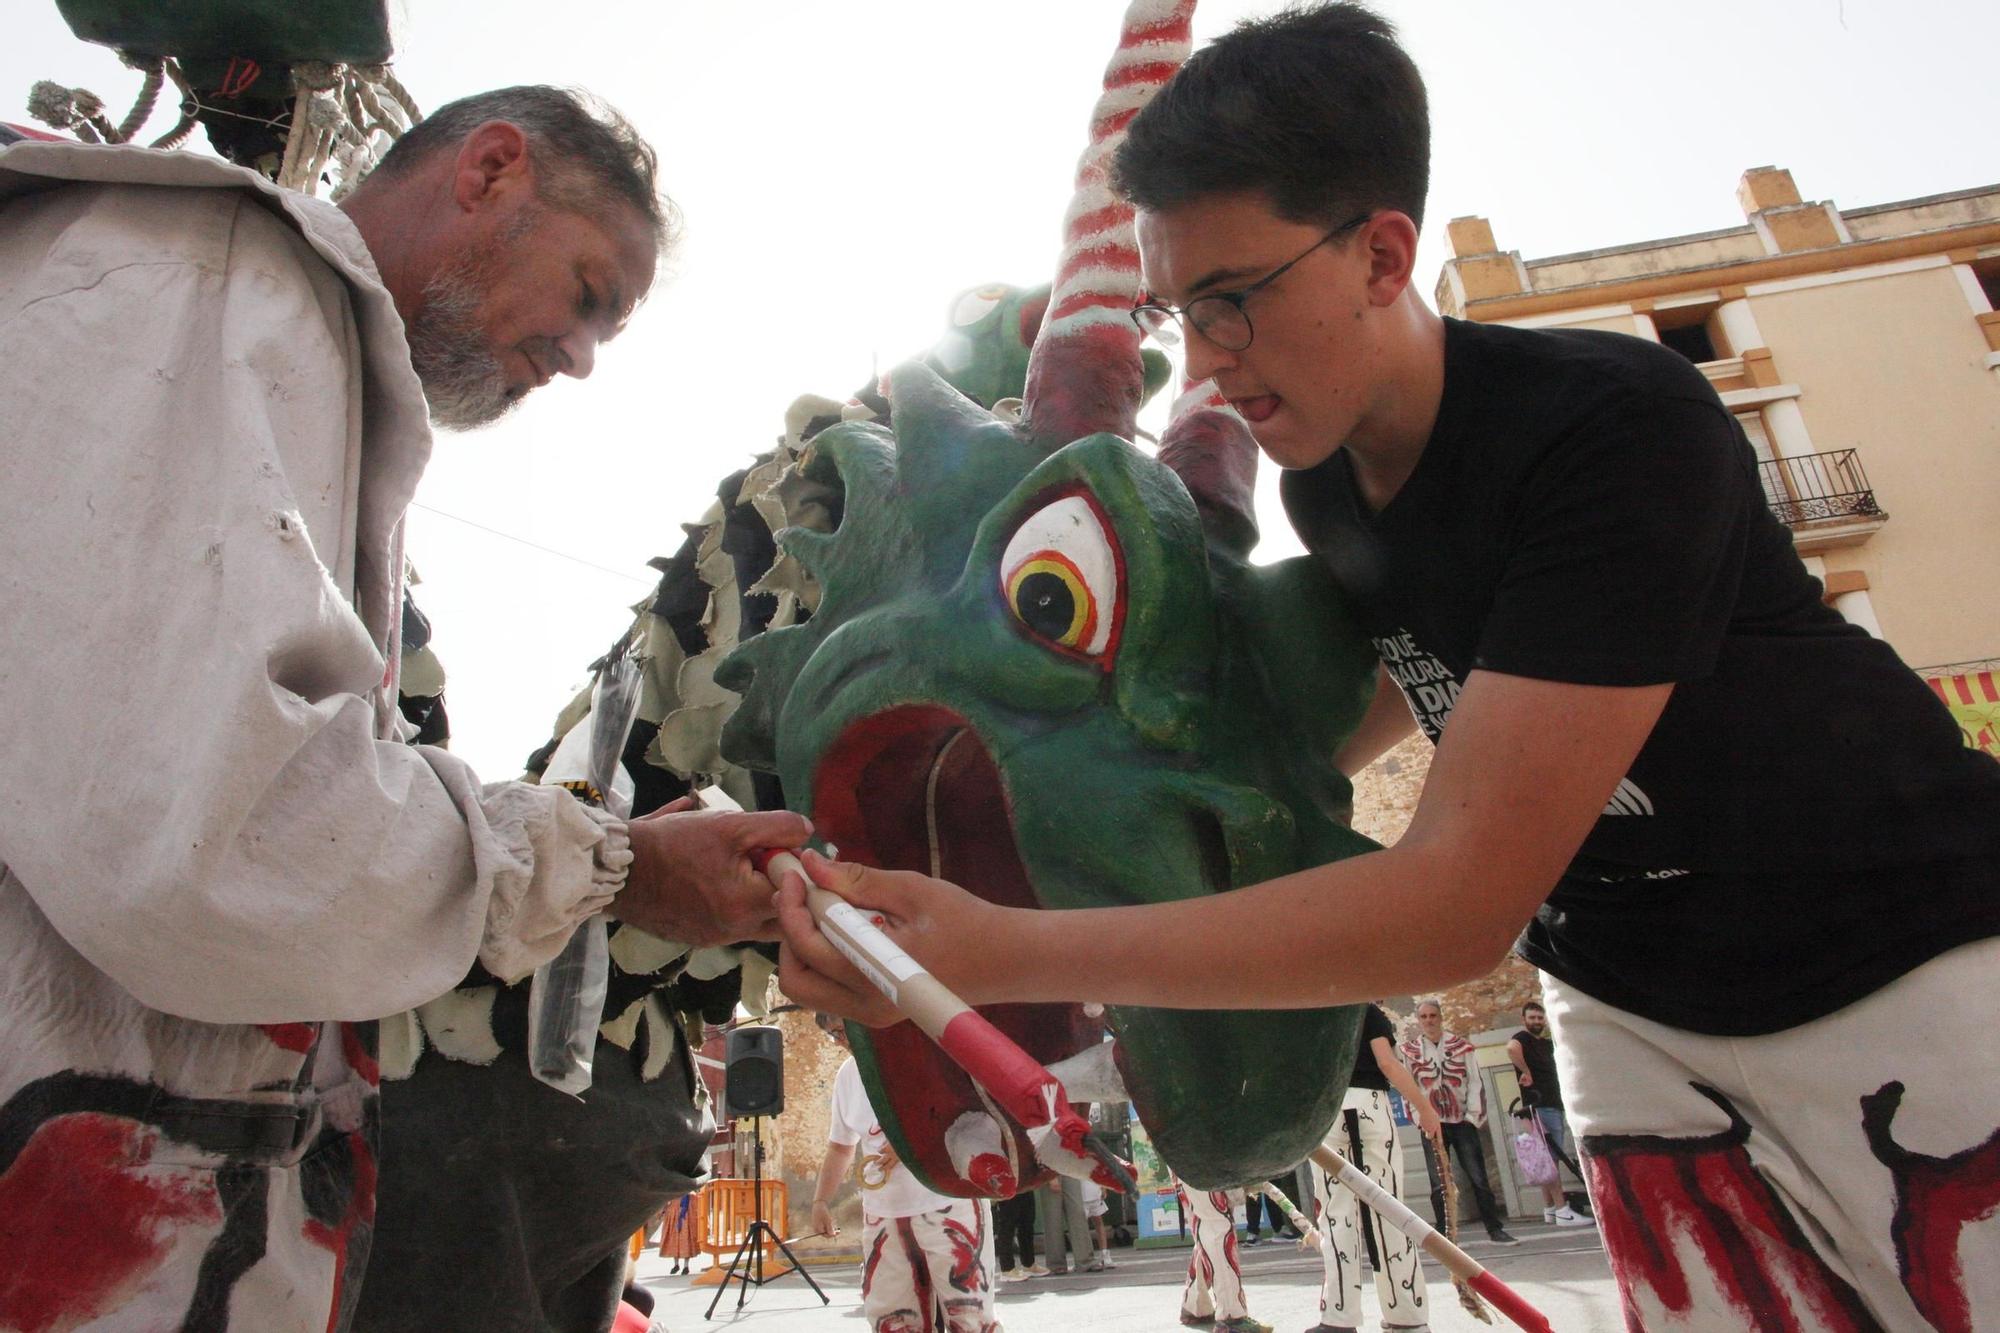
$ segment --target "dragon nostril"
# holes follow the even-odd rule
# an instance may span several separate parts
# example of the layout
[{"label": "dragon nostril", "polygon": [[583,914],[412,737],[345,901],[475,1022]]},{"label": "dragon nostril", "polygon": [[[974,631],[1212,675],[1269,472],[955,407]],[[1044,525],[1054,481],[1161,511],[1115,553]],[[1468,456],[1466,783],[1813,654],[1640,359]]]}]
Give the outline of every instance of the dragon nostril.
[{"label": "dragon nostril", "polygon": [[1202,879],[1211,892],[1223,892],[1233,887],[1233,876],[1226,836],[1220,820],[1212,811],[1197,810],[1190,813],[1190,818],[1199,856]]}]

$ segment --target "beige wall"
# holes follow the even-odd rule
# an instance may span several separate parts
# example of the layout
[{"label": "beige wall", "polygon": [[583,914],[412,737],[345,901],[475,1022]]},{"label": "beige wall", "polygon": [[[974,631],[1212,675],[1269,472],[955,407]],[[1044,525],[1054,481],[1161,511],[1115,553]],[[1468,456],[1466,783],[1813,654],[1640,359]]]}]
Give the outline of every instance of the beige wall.
[{"label": "beige wall", "polygon": [[1889,521],[1863,545],[1824,553],[1827,571],[1863,571],[1882,631],[1909,664],[1920,667],[2000,655],[2000,602],[1993,585],[2000,568],[2000,374],[1985,367],[1988,347],[1955,275],[1944,266],[1772,293],[1749,292],[1751,306],[1781,379],[1802,389],[1798,401],[1816,452],[1855,448]]}]

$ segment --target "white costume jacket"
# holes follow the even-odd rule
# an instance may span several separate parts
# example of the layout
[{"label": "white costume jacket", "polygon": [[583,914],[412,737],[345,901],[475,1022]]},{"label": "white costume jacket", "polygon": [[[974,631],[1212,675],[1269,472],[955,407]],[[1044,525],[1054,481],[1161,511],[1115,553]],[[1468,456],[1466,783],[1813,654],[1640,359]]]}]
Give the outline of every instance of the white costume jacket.
[{"label": "white costume jacket", "polygon": [[0,1329],[230,1327],[270,1332],[342,1327],[358,1286],[373,1208],[374,1020],[450,991],[477,958],[505,978],[531,971],[618,888],[630,859],[623,829],[553,788],[482,784],[449,753],[402,743],[395,701],[404,513],[430,451],[426,410],[395,309],[357,232],[337,210],[209,158],[134,148],[27,142],[0,152],[0,1011]]}]

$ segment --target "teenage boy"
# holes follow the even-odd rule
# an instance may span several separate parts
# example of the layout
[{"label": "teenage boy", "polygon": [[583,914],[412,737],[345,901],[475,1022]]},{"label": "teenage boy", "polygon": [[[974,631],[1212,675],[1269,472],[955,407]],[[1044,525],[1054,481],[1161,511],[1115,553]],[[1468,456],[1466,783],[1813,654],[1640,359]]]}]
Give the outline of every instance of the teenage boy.
[{"label": "teenage boy", "polygon": [[[1755,1328],[1775,1301],[1810,1311],[1816,1327],[1919,1326],[1920,1314],[2000,1302],[2000,1264],[1970,1222],[1993,1197],[1965,1183],[1948,1206],[1924,1178],[2000,1139],[2000,764],[1966,749],[1939,703],[1884,644],[1831,613],[1761,495],[1748,445],[1700,371],[1654,343],[1600,332],[1522,330],[1439,319],[1411,287],[1427,182],[1428,124],[1423,82],[1384,21],[1354,5],[1319,5],[1246,24],[1195,56],[1132,123],[1114,177],[1136,208],[1150,327],[1181,331],[1191,377],[1212,377],[1283,477],[1291,521],[1344,587],[1385,662],[1375,705],[1338,758],[1353,773],[1419,724],[1438,747],[1418,810],[1396,846],[1233,892],[1159,905],[1055,913],[1000,908],[924,877],[805,859],[817,881],[890,916],[893,932],[944,981],[974,1003],[1089,998],[1120,1004],[1204,1008],[1312,1006],[1430,990],[1484,974],[1514,945],[1541,969],[1566,1092],[1611,1259],[1635,1325]],[[886,1007],[812,929],[796,879],[779,896],[788,942],[784,986],[799,1000],[885,1021]],[[1946,1009],[1961,1017],[1951,1043],[1919,1040]]]}]

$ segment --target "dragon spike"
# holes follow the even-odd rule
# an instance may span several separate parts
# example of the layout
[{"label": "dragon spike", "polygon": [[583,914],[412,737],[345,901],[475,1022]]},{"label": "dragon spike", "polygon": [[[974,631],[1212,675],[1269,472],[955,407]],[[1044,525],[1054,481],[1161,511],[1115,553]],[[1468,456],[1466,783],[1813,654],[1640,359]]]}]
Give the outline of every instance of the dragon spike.
[{"label": "dragon spike", "polygon": [[1124,17],[1119,45],[1106,70],[1102,92],[1092,113],[1089,144],[1078,163],[1074,194],[1065,217],[1063,253],[1045,321],[1031,353],[1024,398],[1025,429],[1038,446],[1050,450],[1099,431],[1132,438],[1143,391],[1139,333],[1129,314],[1141,288],[1131,206],[1113,194],[1109,181],[1109,164],[1131,120],[1186,60],[1191,50],[1191,20],[1196,0],[1131,0]]},{"label": "dragon spike", "polygon": [[1227,404],[1211,381],[1188,382],[1173,405],[1169,424],[1162,435],[1156,459],[1177,474],[1195,502],[1208,541],[1246,558],[1257,542],[1258,528],[1253,507],[1259,451],[1244,419]]}]

